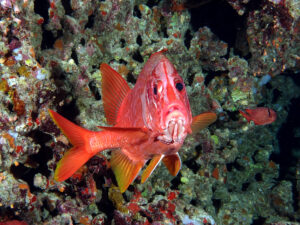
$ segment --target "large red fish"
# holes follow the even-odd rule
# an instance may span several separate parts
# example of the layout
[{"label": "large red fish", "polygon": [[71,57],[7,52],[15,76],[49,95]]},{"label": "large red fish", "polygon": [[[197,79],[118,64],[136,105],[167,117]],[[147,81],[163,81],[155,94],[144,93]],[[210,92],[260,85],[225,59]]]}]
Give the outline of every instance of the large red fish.
[{"label": "large red fish", "polygon": [[172,175],[176,176],[181,167],[181,161],[178,152],[188,134],[204,128],[216,120],[216,114],[211,112],[204,113],[192,118],[190,107],[183,81],[172,64],[160,51],[152,55],[143,68],[133,89],[131,89],[123,78],[107,64],[101,64],[102,82],[102,92],[105,114],[107,121],[113,127],[99,127],[102,131],[95,132],[79,127],[53,111],[49,110],[52,119],[67,137],[73,146],[58,163],[54,177],[58,181],[63,181],[67,179],[92,157],[99,152],[108,149],[114,149],[111,156],[111,166],[121,192],[125,191],[134,180],[147,161],[152,159],[141,175],[141,183],[145,182],[161,160]]}]

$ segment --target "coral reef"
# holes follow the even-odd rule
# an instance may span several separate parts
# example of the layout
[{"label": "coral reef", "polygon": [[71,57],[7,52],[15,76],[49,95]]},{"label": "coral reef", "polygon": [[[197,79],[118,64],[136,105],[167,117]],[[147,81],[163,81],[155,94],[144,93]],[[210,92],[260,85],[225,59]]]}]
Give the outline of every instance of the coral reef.
[{"label": "coral reef", "polygon": [[[58,0],[35,1],[25,0],[0,0],[0,197],[0,224],[86,224],[154,224],[297,224],[300,220],[300,176],[299,113],[300,91],[299,73],[300,67],[299,0],[271,0],[251,1],[247,0],[207,1],[198,2],[189,0],[106,0],[102,1]],[[106,125],[101,93],[101,76],[99,65],[103,62],[108,63],[125,78],[132,88],[145,62],[151,54],[162,49],[168,49],[166,54],[185,81],[193,115],[212,110],[218,114],[218,121],[207,129],[188,137],[179,153],[182,160],[182,168],[177,177],[172,177],[164,166],[159,166],[146,183],[140,185],[140,176],[123,195],[117,187],[109,162],[110,151],[97,155],[65,182],[56,182],[53,178],[56,164],[71,144],[51,120],[47,109],[54,109],[70,120],[88,129],[96,130],[97,126]],[[197,10],[208,10],[207,14],[213,14],[224,4],[244,27],[232,25],[236,32],[229,41],[217,31],[224,25],[222,18],[212,24],[194,20]],[[237,111],[262,106],[271,108],[277,112],[277,120],[270,125],[260,126],[247,122]]]}]

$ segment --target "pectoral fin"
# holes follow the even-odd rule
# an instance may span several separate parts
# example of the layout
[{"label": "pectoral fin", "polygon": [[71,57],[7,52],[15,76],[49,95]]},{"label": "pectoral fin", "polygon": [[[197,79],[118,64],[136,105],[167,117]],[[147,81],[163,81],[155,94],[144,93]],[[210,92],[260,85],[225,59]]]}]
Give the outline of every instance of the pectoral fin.
[{"label": "pectoral fin", "polygon": [[152,173],[163,157],[163,155],[157,155],[155,156],[154,156],[151,160],[149,164],[143,172],[141,178],[141,183],[144,183]]},{"label": "pectoral fin", "polygon": [[132,160],[123,153],[122,150],[115,150],[112,152],[111,161],[111,167],[115,175],[118,185],[120,189],[121,193],[125,192],[130,184],[134,181],[139,172],[143,166],[145,162],[143,161],[134,161]]},{"label": "pectoral fin", "polygon": [[193,118],[191,127],[192,131],[192,133],[195,133],[205,128],[216,121],[217,117],[215,113],[210,112],[206,112],[198,115],[194,117]]},{"label": "pectoral fin", "polygon": [[175,154],[166,156],[165,156],[162,161],[163,161],[163,162],[169,171],[171,175],[176,176],[178,173],[181,167],[181,161],[180,157],[178,153]]}]

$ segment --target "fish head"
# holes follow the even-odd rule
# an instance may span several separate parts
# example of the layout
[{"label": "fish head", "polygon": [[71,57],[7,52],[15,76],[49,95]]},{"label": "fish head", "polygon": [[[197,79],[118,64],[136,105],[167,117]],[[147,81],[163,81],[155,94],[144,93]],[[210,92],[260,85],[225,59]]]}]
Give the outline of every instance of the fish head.
[{"label": "fish head", "polygon": [[166,57],[162,57],[151,70],[146,78],[146,83],[144,91],[144,99],[142,99],[143,109],[143,116],[144,122],[147,128],[152,131],[154,138],[166,144],[177,143],[182,144],[187,134],[191,132],[191,128],[192,116],[188,99],[184,82],[172,64]]}]

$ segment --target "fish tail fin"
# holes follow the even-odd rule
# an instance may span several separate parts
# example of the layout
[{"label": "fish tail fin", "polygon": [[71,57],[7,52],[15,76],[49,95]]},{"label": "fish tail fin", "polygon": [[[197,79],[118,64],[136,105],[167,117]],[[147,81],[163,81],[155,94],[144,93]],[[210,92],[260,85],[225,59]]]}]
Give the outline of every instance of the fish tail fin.
[{"label": "fish tail fin", "polygon": [[75,172],[89,160],[94,154],[91,154],[86,151],[85,146],[77,146],[68,150],[64,155],[62,159],[58,162],[54,175],[54,179],[57,181],[61,182],[67,179],[72,176]]},{"label": "fish tail fin", "polygon": [[51,117],[55,123],[69,140],[73,146],[73,147],[66,152],[63,157],[58,163],[55,171],[54,178],[57,181],[63,181],[67,179],[71,176],[83,165],[96,153],[91,147],[90,143],[90,139],[94,132],[88,130],[80,127],[63,117],[57,113],[49,109],[49,112]]}]

